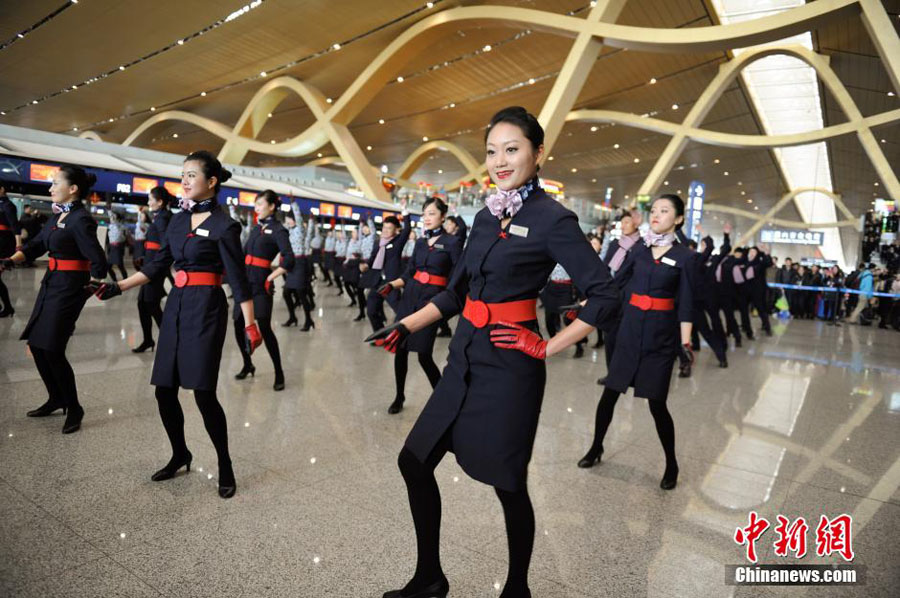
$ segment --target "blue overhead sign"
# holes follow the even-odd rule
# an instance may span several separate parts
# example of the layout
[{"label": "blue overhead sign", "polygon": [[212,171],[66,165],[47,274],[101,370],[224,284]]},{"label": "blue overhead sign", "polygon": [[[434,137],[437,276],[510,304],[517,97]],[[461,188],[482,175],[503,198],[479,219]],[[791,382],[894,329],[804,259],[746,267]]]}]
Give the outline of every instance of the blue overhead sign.
[{"label": "blue overhead sign", "polygon": [[700,235],[699,231],[695,230],[702,220],[703,206],[705,195],[705,184],[698,181],[691,181],[689,189],[689,195],[686,210],[686,222],[685,228],[687,237],[699,241]]}]

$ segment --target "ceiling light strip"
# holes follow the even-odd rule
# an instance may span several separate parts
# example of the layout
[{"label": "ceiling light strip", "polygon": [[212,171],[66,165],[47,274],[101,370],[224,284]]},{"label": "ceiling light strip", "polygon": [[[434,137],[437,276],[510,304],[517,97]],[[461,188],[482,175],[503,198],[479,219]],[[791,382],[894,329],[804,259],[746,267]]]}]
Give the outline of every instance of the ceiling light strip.
[{"label": "ceiling light strip", "polygon": [[72,6],[78,2],[73,2],[67,1],[51,13],[27,28],[18,32],[12,37],[0,44],[0,52],[14,43],[18,41],[47,23]]}]

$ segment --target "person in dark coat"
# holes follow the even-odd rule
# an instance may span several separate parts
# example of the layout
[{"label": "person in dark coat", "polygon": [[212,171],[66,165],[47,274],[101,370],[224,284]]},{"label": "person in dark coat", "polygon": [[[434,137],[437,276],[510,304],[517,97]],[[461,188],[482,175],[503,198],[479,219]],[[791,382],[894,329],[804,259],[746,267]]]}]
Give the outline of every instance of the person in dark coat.
[{"label": "person in dark coat", "polygon": [[[542,290],[539,296],[543,304],[545,315],[545,323],[550,337],[554,336],[562,327],[564,313],[567,323],[574,311],[566,308],[577,303],[580,299],[579,293],[573,283],[569,274],[561,264],[557,264],[551,273],[547,283]],[[584,351],[583,346],[586,341],[577,342],[574,358],[583,358]]]},{"label": "person in dark coat", "polygon": [[[146,237],[143,242],[143,252],[140,264],[151,262],[155,257],[156,253],[161,249],[172,214],[169,208],[175,201],[175,197],[163,186],[157,186],[148,193],[148,205],[151,221],[146,233]],[[161,326],[162,314],[161,301],[166,295],[164,284],[165,277],[142,286],[139,290],[137,302],[140,322],[143,335],[143,340],[140,345],[131,350],[135,353],[142,353],[149,349],[154,349],[155,345],[152,333],[152,322],[156,321],[157,327]]]},{"label": "person in dark coat", "polygon": [[62,431],[65,435],[79,430],[85,412],[78,400],[75,375],[65,353],[68,342],[74,331],[76,322],[87,300],[100,285],[108,270],[104,251],[97,239],[97,225],[83,202],[96,180],[94,175],[77,166],[63,165],[54,175],[50,191],[54,215],[34,238],[30,239],[24,248],[3,261],[6,270],[11,264],[34,260],[46,253],[50,254],[50,261],[28,322],[19,339],[26,340],[49,396],[45,404],[27,413],[31,417],[45,417],[60,409],[67,415]]},{"label": "person in dark coat", "polygon": [[767,282],[767,271],[773,264],[771,256],[761,248],[769,249],[764,245],[760,247],[749,247],[747,254],[747,264],[745,271],[746,284],[749,288],[749,298],[750,302],[756,310],[761,321],[763,332],[771,338],[772,332],[769,317],[769,304],[767,300],[768,287]]},{"label": "person in dark coat", "polygon": [[[527,471],[532,452],[546,379],[545,358],[565,349],[586,336],[598,324],[606,325],[619,309],[618,294],[604,264],[598,259],[578,226],[576,215],[546,194],[537,182],[537,167],[543,156],[543,132],[536,118],[518,106],[500,111],[492,118],[486,133],[487,170],[497,189],[476,216],[464,252],[448,286],[426,306],[373,336],[388,350],[399,348],[408,336],[446,317],[463,313],[450,344],[448,363],[438,384],[406,440],[398,461],[406,485],[417,537],[418,559],[414,576],[404,588],[385,593],[383,598],[408,598],[416,596],[446,596],[450,589],[439,560],[441,504],[434,469],[449,450],[455,453],[457,462],[470,477],[494,487],[504,509],[510,559],[503,598],[530,596],[527,579],[534,537],[535,519],[527,488]],[[541,287],[557,263],[562,263],[587,298],[576,320],[549,341],[540,338],[535,305]]]},{"label": "person in dark coat", "polygon": [[748,281],[747,275],[748,261],[748,248],[744,247],[738,247],[733,250],[735,259],[732,269],[732,275],[735,291],[736,305],[739,313],[741,329],[749,340],[755,340],[750,319],[750,310],[752,290],[752,286]]},{"label": "person in dark coat", "polygon": [[[424,307],[447,286],[454,268],[462,252],[462,242],[459,237],[445,232],[443,223],[448,207],[440,198],[430,197],[423,205],[422,220],[425,228],[422,238],[417,239],[406,269],[401,276],[384,284],[378,291],[386,297],[397,288],[402,291],[397,311],[396,322]],[[405,383],[408,370],[408,357],[410,352],[417,352],[419,362],[432,387],[436,387],[440,379],[440,372],[432,357],[438,322],[408,336],[403,347],[398,347],[394,355],[394,369],[397,394],[388,409],[389,414],[396,414],[402,410],[405,399]]]},{"label": "person in dark coat", "polygon": [[[714,244],[712,238],[708,236],[701,239],[698,253],[698,246],[695,241],[686,237],[681,229],[676,229],[676,236],[679,242],[689,248],[692,252],[693,271],[691,276],[694,286],[693,291],[692,349],[697,352],[700,348],[700,335],[704,338],[717,357],[720,367],[727,367],[727,342],[719,320],[717,330],[715,326],[718,315],[716,314],[712,324],[707,320],[706,304],[712,289],[707,289],[704,285],[705,279],[704,274],[707,269],[707,263],[711,261]],[[681,360],[679,371],[679,377],[691,377],[691,365]],[[695,228],[701,232],[700,225],[696,223]]]},{"label": "person in dark coat", "polygon": [[[8,258],[21,248],[22,244],[21,234],[22,230],[17,215],[17,209],[6,194],[5,188],[0,183],[0,259]],[[15,312],[8,290],[2,279],[2,270],[0,270],[0,314],[0,318],[12,316]]]},{"label": "person in dark coat", "polygon": [[[727,333],[735,338],[735,347],[739,348],[743,345],[740,328],[735,317],[735,312],[738,308],[738,295],[740,290],[739,285],[743,280],[741,271],[734,253],[726,253],[723,249],[720,253],[725,254],[719,262],[715,270],[715,276],[718,287],[717,292],[719,299],[719,303],[725,322]],[[726,238],[725,242],[730,248],[730,242]]]},{"label": "person in dark coat", "polygon": [[603,451],[603,443],[618,397],[633,386],[635,397],[646,398],[665,454],[666,465],[660,487],[667,490],[675,488],[679,471],[675,451],[674,424],[666,405],[674,362],[680,357],[690,366],[693,362],[691,339],[693,317],[694,255],[686,246],[675,243],[675,231],[684,221],[684,202],[678,195],[667,194],[657,197],[650,205],[650,229],[643,242],[631,251],[615,279],[620,288],[624,289],[626,301],[604,391],[597,407],[594,440],[588,452],[578,463],[578,467],[589,468],[600,462]]},{"label": "person in dark coat", "polygon": [[[257,196],[254,207],[257,217],[257,225],[253,227],[244,247],[246,271],[253,300],[255,318],[267,350],[273,362],[275,377],[273,389],[280,392],[286,387],[278,342],[271,325],[271,321],[276,280],[293,269],[295,260],[287,229],[276,218],[281,201],[275,191],[265,190]],[[243,367],[234,377],[240,381],[250,375],[255,377],[255,367],[247,350],[243,332],[245,325],[243,311],[236,301],[233,314],[236,340],[243,359]],[[280,252],[280,264],[273,269],[272,262]]]},{"label": "person in dark coat", "polygon": [[350,302],[347,307],[353,307],[358,305],[358,300],[360,292],[359,286],[360,278],[360,271],[359,267],[362,255],[361,244],[358,228],[354,228],[350,230],[345,252],[346,256],[343,269],[343,280]]},{"label": "person in dark coat", "polygon": [[411,230],[411,219],[404,210],[404,221],[402,229],[399,221],[394,215],[384,219],[380,238],[377,243],[373,244],[372,251],[366,262],[361,267],[363,285],[370,290],[366,298],[366,313],[374,332],[385,326],[384,302],[386,301],[396,313],[400,297],[400,293],[392,289],[386,296],[378,292],[388,280],[394,280],[401,275],[401,258],[402,250]]},{"label": "person in dark coat", "polygon": [[151,262],[146,262],[141,271],[119,282],[105,285],[98,290],[98,296],[105,301],[129,289],[163,279],[172,265],[176,268],[175,283],[166,302],[150,383],[155,385],[159,412],[173,451],[170,461],[150,477],[154,482],[172,479],[181,467],[189,468],[193,458],[186,445],[184,433],[184,417],[178,398],[178,388],[192,389],[206,429],[216,450],[219,470],[218,491],[220,497],[227,499],[236,493],[236,484],[229,452],[226,417],[216,393],[220,362],[226,335],[229,309],[225,294],[221,287],[226,272],[235,302],[242,309],[249,353],[263,342],[254,317],[254,305],[240,241],[241,225],[220,208],[216,198],[221,185],[232,176],[209,151],[198,151],[187,156],[183,165],[182,184],[184,195],[178,204],[182,211],[172,217],[161,246]]},{"label": "person in dark coat", "polygon": [[124,258],[127,247],[127,237],[125,227],[118,213],[110,209],[109,212],[109,224],[107,232],[107,252],[108,274],[113,280],[117,280],[115,267],[118,267],[123,279],[127,277],[127,272],[124,265]]},{"label": "person in dark coat", "polygon": [[695,277],[695,306],[699,307],[701,313],[695,313],[694,327],[705,338],[715,354],[719,362],[719,367],[728,367],[727,358],[728,345],[726,332],[719,314],[721,301],[719,294],[719,286],[716,280],[716,273],[719,263],[730,253],[730,243],[729,234],[732,227],[727,222],[724,227],[723,242],[718,254],[711,255],[713,240],[708,236],[702,240],[700,246],[701,254],[706,256],[705,261],[700,262],[699,275]]}]

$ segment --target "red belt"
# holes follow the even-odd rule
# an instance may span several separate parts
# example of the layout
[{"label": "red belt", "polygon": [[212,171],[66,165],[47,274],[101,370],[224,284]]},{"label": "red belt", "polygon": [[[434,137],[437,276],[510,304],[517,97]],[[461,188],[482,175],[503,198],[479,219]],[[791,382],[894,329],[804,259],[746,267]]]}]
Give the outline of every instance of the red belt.
[{"label": "red belt", "polygon": [[562,280],[552,280],[551,278],[550,282],[554,284],[565,285],[572,285],[572,280],[568,279]]},{"label": "red belt", "polygon": [[7,231],[12,230],[9,226],[1,224],[0,225],[0,231]]},{"label": "red belt", "polygon": [[222,284],[224,275],[212,272],[191,272],[180,270],[175,272],[174,280],[175,286],[179,288],[187,286],[218,286]]},{"label": "red belt", "polygon": [[477,328],[482,328],[487,325],[497,323],[501,321],[522,322],[536,320],[536,299],[530,299],[498,303],[487,303],[467,297],[462,315]]},{"label": "red belt", "polygon": [[630,304],[644,311],[650,310],[667,311],[675,310],[675,300],[672,298],[657,298],[633,293],[630,298]]},{"label": "red belt", "polygon": [[58,259],[51,257],[49,260],[49,269],[52,271],[90,271],[90,261],[84,260]]},{"label": "red belt", "polygon": [[270,268],[271,260],[267,260],[253,256],[247,255],[245,258],[245,265],[251,265],[262,268]]},{"label": "red belt", "polygon": [[448,278],[435,275],[422,271],[415,271],[414,279],[420,283],[443,287],[446,287],[448,283]]},{"label": "red belt", "polygon": [[119,246],[123,244],[122,242],[110,242],[110,245],[113,246]]},{"label": "red belt", "polygon": [[144,241],[144,249],[147,250],[160,250],[161,248],[161,244],[159,243],[154,242],[150,241]]}]

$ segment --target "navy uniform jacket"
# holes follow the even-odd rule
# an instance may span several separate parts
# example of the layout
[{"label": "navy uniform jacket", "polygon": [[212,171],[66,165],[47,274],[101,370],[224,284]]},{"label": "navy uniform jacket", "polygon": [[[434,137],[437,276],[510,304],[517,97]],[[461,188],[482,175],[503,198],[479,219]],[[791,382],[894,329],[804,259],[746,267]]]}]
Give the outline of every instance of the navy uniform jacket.
[{"label": "navy uniform jacket", "polygon": [[[442,233],[433,245],[429,245],[428,239],[424,236],[416,240],[412,255],[408,261],[407,268],[401,277],[404,282],[401,299],[397,311],[397,321],[413,313],[428,304],[444,287],[419,282],[414,277],[417,270],[449,279],[462,253],[463,242],[458,236]],[[435,323],[407,337],[405,347],[408,351],[431,353],[439,323]]]},{"label": "navy uniform jacket", "polygon": [[0,232],[0,258],[5,258],[14,254],[16,250],[15,236],[21,234],[21,227],[18,220],[16,207],[5,195],[0,198],[0,228],[4,228]]},{"label": "navy uniform jacket", "polygon": [[[152,385],[214,391],[216,387],[220,362],[227,327],[228,305],[221,286],[197,286],[173,287],[166,302],[151,379]],[[142,272],[152,280],[165,277],[173,263],[176,271],[226,273],[236,304],[251,299],[250,288],[244,267],[244,256],[240,243],[241,225],[216,206],[205,221],[195,230],[191,231],[191,212],[184,211],[172,216],[162,247],[151,262],[146,262]]]},{"label": "navy uniform jacket", "polygon": [[767,254],[758,251],[756,258],[752,261],[748,261],[746,270],[752,268],[754,271],[754,277],[747,282],[751,295],[755,297],[764,297],[767,289],[766,271],[771,267],[773,263],[771,257]]},{"label": "navy uniform jacket", "polygon": [[[479,329],[461,317],[450,344],[448,362],[441,379],[406,440],[406,447],[423,462],[444,434],[451,430],[452,449],[460,465],[472,478],[513,492],[524,488],[544,392],[546,373],[545,363],[516,350],[496,348],[489,339],[491,325]],[[537,188],[528,196],[501,236],[500,221],[485,208],[476,215],[465,250],[447,288],[432,300],[446,319],[461,312],[467,297],[489,303],[535,299],[556,264],[561,262],[588,298],[578,317],[591,325],[606,325],[619,309],[618,293],[606,267],[597,257],[577,223],[577,216]],[[536,320],[521,324],[539,333]]]},{"label": "navy uniform jacket", "polygon": [[[623,394],[633,385],[635,396],[661,401],[667,398],[673,365],[678,355],[681,342],[680,323],[692,323],[693,299],[694,252],[687,247],[676,243],[658,260],[654,260],[651,248],[641,242],[632,248],[614,279],[625,290],[622,316],[605,386]],[[656,298],[670,298],[675,300],[675,309],[666,311],[658,310],[643,310],[630,304],[632,294],[644,295]]]},{"label": "navy uniform jacket", "polygon": [[[144,245],[144,263],[152,261],[160,249],[154,248],[154,244],[161,247],[166,235],[166,231],[172,216],[171,210],[165,208],[161,208],[152,216],[152,220],[147,230]],[[160,302],[165,295],[164,284],[165,277],[152,280],[140,288],[138,297],[140,301],[155,303]]]},{"label": "navy uniform jacket", "polygon": [[403,271],[401,260],[402,251],[411,229],[412,219],[408,214],[404,219],[403,227],[400,233],[391,240],[386,246],[383,267],[380,271],[374,269],[373,265],[378,253],[380,245],[380,238],[376,238],[370,255],[367,261],[370,270],[362,274],[362,283],[365,288],[376,288],[381,285],[384,280],[393,280],[399,277]]},{"label": "navy uniform jacket", "polygon": [[[708,256],[701,269],[701,279],[698,285],[703,303],[709,308],[713,309],[717,309],[721,303],[722,286],[717,281],[716,274],[719,264],[723,262],[729,254],[731,250],[729,235],[726,232],[723,237],[723,242],[718,254]],[[707,244],[708,248],[712,246],[712,242],[708,237]],[[722,275],[723,281],[726,275],[725,270],[723,265]],[[728,276],[731,275],[729,271]]]},{"label": "navy uniform jacket", "polygon": [[74,329],[75,323],[89,295],[84,289],[92,277],[99,280],[106,276],[107,262],[104,251],[97,238],[97,223],[81,202],[73,202],[72,208],[60,223],[61,214],[54,214],[41,230],[39,234],[26,244],[23,251],[29,262],[48,252],[51,258],[70,260],[86,260],[90,262],[90,272],[80,271],[47,270],[41,282],[40,289],[29,320],[19,340],[27,340],[29,345],[49,351],[64,351]]},{"label": "navy uniform jacket", "polygon": [[[277,254],[281,253],[280,266],[289,272],[294,268],[295,260],[288,231],[273,215],[260,221],[251,231],[243,249],[245,255],[262,259],[271,262]],[[265,290],[266,279],[271,272],[271,268],[265,268],[247,264],[246,269],[254,304],[255,318],[271,318],[273,301],[271,296]],[[243,317],[239,302],[235,301],[234,308],[234,320]]]}]

